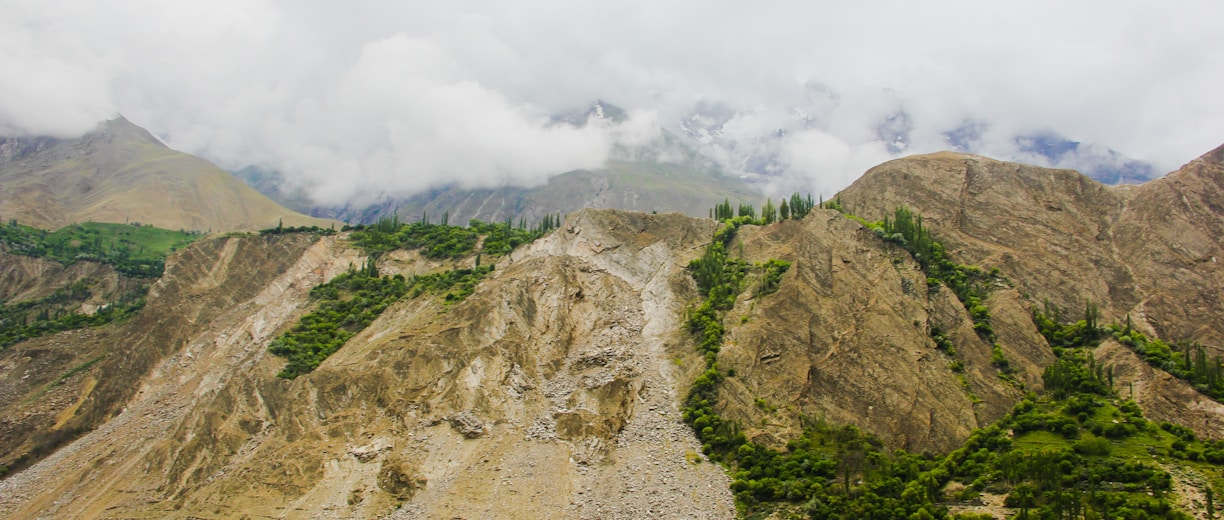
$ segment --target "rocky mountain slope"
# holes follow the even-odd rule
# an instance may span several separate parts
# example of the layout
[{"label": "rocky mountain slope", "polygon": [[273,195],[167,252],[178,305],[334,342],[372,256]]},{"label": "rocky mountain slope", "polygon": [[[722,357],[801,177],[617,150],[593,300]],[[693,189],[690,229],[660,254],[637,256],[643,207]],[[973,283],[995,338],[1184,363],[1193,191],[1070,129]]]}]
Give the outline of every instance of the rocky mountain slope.
[{"label": "rocky mountain slope", "polygon": [[445,211],[453,223],[466,223],[472,219],[499,223],[505,219],[537,221],[546,214],[567,213],[586,208],[606,208],[648,212],[679,212],[692,216],[706,216],[712,201],[728,200],[754,204],[761,196],[755,187],[740,179],[722,175],[713,170],[713,166],[686,162],[674,163],[638,160],[613,160],[599,170],[569,172],[553,177],[541,186],[470,189],[450,186],[401,199],[390,199],[368,206],[312,209],[312,214],[354,222],[374,222],[380,217],[397,213],[405,217],[418,217],[424,213],[440,217]]},{"label": "rocky mountain slope", "polygon": [[[681,418],[679,403],[706,367],[685,322],[701,298],[687,267],[711,242],[717,223],[681,215],[586,210],[569,215],[559,229],[503,258],[468,298],[454,303],[432,292],[399,300],[311,373],[289,381],[275,377],[285,361],[268,353],[268,344],[312,308],[310,288],[366,261],[348,235],[243,235],[205,239],[173,255],[142,313],[126,322],[28,340],[0,351],[0,465],[37,461],[0,481],[0,516],[19,518],[99,517],[474,518],[728,518],[736,515],[724,470],[703,460],[701,444]],[[876,167],[841,196],[850,212],[877,220],[903,203],[920,212],[956,261],[1000,268],[986,301],[999,352],[975,330],[974,318],[949,287],[929,280],[911,253],[837,211],[817,209],[803,219],[741,227],[727,251],[751,264],[778,258],[791,263],[775,292],[757,291],[752,277],[724,319],[727,331],[716,359],[726,375],[714,407],[759,445],[781,447],[799,434],[804,420],[856,425],[894,448],[939,453],[958,447],[972,431],[1005,415],[1026,391],[1042,391],[1042,371],[1055,357],[1029,313],[1045,299],[1074,313],[1090,298],[1109,320],[1130,316],[1151,337],[1215,342],[1218,288],[1219,211],[1221,151],[1217,150],[1159,181],[1132,188],[1107,188],[1069,171],[1034,168],[956,154],[917,157]],[[1175,422],[1215,439],[1224,431],[1219,405],[1108,341],[1096,351],[1154,419]],[[476,259],[434,260],[398,250],[378,260],[381,273],[411,275],[470,265]],[[955,356],[931,338],[936,326],[955,348]],[[1001,355],[1012,369],[1002,378],[995,359]]]},{"label": "rocky mountain slope", "polygon": [[100,124],[98,128],[78,139],[59,139],[32,137],[0,138],[0,217],[46,229],[56,229],[69,224],[89,221],[108,222],[139,222],[169,229],[224,231],[273,227],[282,219],[285,225],[330,226],[333,222],[308,217],[282,207],[203,159],[170,149],[143,129],[120,117]]},{"label": "rocky mountain slope", "polygon": [[532,223],[549,214],[567,213],[586,208],[606,208],[648,212],[655,211],[676,211],[693,216],[707,215],[711,201],[728,199],[737,203],[755,203],[760,197],[755,187],[741,180],[695,169],[691,165],[662,163],[647,161],[610,161],[606,168],[592,171],[575,171],[552,177],[543,185],[534,187],[466,188],[447,186],[405,198],[387,197],[373,204],[349,204],[342,206],[320,206],[313,203],[303,190],[288,189],[281,175],[249,167],[234,173],[243,181],[279,203],[304,213],[356,223],[373,223],[379,218],[397,214],[406,219],[418,218],[424,213],[436,221],[445,213],[451,223],[468,223],[472,218],[488,222],[518,221],[522,218]]},{"label": "rocky mountain slope", "polygon": [[1107,187],[1070,170],[1052,170],[948,152],[889,162],[872,169],[840,195],[850,211],[869,219],[879,219],[904,204],[919,212],[960,261],[1003,270],[1022,293],[1037,301],[1046,299],[1077,314],[1087,300],[1099,305],[1106,321],[1123,322],[1128,314],[1139,328],[1172,341],[1197,341],[1217,349],[1224,348],[1224,322],[1203,317],[1224,315],[1220,289],[1224,284],[1224,155],[1223,146],[1158,179],[1136,186]]}]

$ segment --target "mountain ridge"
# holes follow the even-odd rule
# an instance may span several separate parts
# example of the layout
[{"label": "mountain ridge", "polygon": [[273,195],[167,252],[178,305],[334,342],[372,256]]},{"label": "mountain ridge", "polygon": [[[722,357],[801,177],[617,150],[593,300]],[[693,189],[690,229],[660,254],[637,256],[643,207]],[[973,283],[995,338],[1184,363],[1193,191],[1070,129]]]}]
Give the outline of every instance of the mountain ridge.
[{"label": "mountain ridge", "polygon": [[[609,208],[639,211],[679,212],[696,217],[707,215],[710,201],[727,199],[739,203],[754,204],[764,197],[755,183],[728,174],[715,163],[683,144],[682,140],[665,131],[661,137],[648,145],[634,149],[618,149],[602,168],[572,171],[551,176],[542,184],[535,186],[466,187],[457,185],[442,185],[423,192],[405,196],[385,193],[374,202],[341,204],[336,207],[314,203],[305,189],[293,186],[281,173],[250,166],[234,172],[239,179],[281,204],[318,217],[338,219],[357,224],[370,224],[381,218],[398,214],[401,218],[412,219],[425,215],[438,218],[447,213],[450,222],[463,223],[476,219],[487,222],[520,221],[536,222],[546,215],[571,212],[586,208]],[[556,124],[583,125],[590,118],[617,120],[624,113],[612,105],[597,103],[584,113],[559,119]]]},{"label": "mountain ridge", "polygon": [[[1212,259],[1224,256],[1224,192],[1220,187],[1222,146],[1161,177],[1140,185],[1108,187],[1072,170],[1046,169],[950,152],[925,155],[887,162],[868,171],[839,196],[852,211],[868,219],[880,219],[899,206],[907,206],[924,216],[945,243],[970,263],[1011,271],[1024,292],[1045,295],[1063,309],[1077,309],[1087,300],[1100,304],[1105,317],[1122,322],[1128,314],[1167,337],[1224,346],[1224,329],[1216,325],[1196,326],[1195,314],[1170,303],[1193,294],[1197,311],[1211,315],[1224,311],[1224,305],[1211,293],[1224,284],[1224,273]],[[1158,289],[1136,278],[1135,272],[1162,273],[1175,288]],[[1095,273],[1103,280],[1085,280],[1083,273]]]},{"label": "mountain ridge", "polygon": [[283,208],[205,160],[172,150],[147,131],[121,117],[105,122],[78,139],[26,138],[5,138],[0,141],[0,185],[6,189],[0,194],[0,216],[43,228],[55,229],[76,222],[139,222],[169,229],[224,231],[273,227],[282,221],[287,225],[310,225],[331,226],[334,222],[305,216]]}]

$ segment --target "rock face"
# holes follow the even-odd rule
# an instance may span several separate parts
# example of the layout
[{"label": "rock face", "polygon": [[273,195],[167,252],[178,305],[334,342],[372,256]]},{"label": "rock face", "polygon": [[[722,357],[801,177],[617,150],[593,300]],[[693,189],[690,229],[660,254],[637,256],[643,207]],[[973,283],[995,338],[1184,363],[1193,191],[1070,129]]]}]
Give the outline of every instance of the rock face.
[{"label": "rock face", "polygon": [[[751,286],[727,320],[731,330],[719,363],[737,374],[724,383],[728,411],[746,427],[749,437],[778,447],[800,432],[799,416],[819,418],[834,424],[855,424],[879,435],[890,446],[933,451],[949,450],[960,443],[972,429],[992,422],[1008,411],[1021,389],[1000,379],[991,362],[991,346],[976,336],[968,313],[948,288],[928,290],[925,276],[906,250],[881,242],[873,232],[831,210],[816,211],[802,221],[787,221],[765,228],[747,227],[740,233],[745,258],[758,263],[775,257],[794,262],[777,293],[754,299]],[[1032,390],[1041,388],[1041,369],[1054,359],[1013,290],[998,289],[988,301],[997,324],[996,331],[1019,380]],[[932,325],[943,329],[956,345],[957,356],[966,366],[963,385],[951,368],[952,357],[936,349],[929,335]]]},{"label": "rock face", "polygon": [[[311,308],[310,288],[366,260],[343,236],[241,236],[200,241],[174,255],[140,315],[125,323],[26,341],[0,353],[0,464],[59,450],[0,482],[0,516],[15,518],[116,517],[505,518],[732,518],[735,514],[724,470],[703,460],[697,440],[681,419],[677,404],[705,366],[685,328],[685,314],[700,298],[686,267],[712,239],[715,222],[682,216],[587,209],[569,216],[560,229],[502,259],[471,296],[455,304],[430,294],[397,302],[315,371],[291,381],[274,377],[285,362],[267,353],[267,344]],[[1221,275],[1210,258],[1219,252],[1219,215],[1219,152],[1159,181],[1133,188],[1104,188],[1071,172],[1037,169],[949,153],[920,157],[876,167],[842,197],[853,212],[875,219],[903,203],[917,209],[959,262],[999,267],[1004,277],[986,298],[1000,349],[1015,370],[1012,382],[1000,378],[964,307],[947,287],[931,287],[910,254],[834,211],[817,210],[801,221],[741,227],[729,250],[752,263],[774,258],[792,262],[776,293],[759,295],[752,277],[729,314],[718,364],[728,373],[715,408],[760,443],[780,446],[800,431],[800,417],[858,425],[899,449],[944,451],[1007,411],[1024,390],[1040,390],[1042,369],[1054,356],[1031,322],[1030,307],[1045,298],[1074,311],[1089,297],[1111,318],[1131,314],[1136,325],[1169,341],[1182,331],[1209,344],[1222,321],[1193,318],[1188,308],[1216,318]],[[1182,403],[1191,426],[1218,435],[1219,426],[1194,414],[1219,414],[1212,402],[1189,401],[1188,388],[1161,379],[1124,351],[1105,345],[1097,356],[1119,365],[1148,408]],[[398,252],[380,258],[379,272],[411,274],[468,265],[475,259],[440,262]],[[951,338],[962,373],[930,337],[933,326]],[[1120,237],[1147,237],[1142,245]]]},{"label": "rock face", "polygon": [[1128,314],[1140,329],[1167,340],[1199,341],[1224,353],[1224,321],[1208,317],[1223,316],[1224,258],[1224,150],[1222,146],[1163,177],[1137,186],[1106,187],[1070,170],[1054,170],[998,161],[971,155],[943,153],[899,159],[873,168],[841,194],[850,211],[869,219],[879,219],[904,204],[924,216],[925,221],[958,261],[1001,269],[1022,294],[1039,303],[1045,298],[1070,313],[1069,318],[1080,317],[1086,299],[1100,306],[1104,321],[1124,321]]}]

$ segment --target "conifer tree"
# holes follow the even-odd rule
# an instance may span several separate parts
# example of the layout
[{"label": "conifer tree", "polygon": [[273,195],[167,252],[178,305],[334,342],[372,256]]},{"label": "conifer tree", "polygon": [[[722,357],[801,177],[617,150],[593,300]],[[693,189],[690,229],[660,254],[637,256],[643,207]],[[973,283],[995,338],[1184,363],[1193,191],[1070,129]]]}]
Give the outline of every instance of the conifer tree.
[{"label": "conifer tree", "polygon": [[771,199],[767,199],[767,203],[763,208],[761,214],[761,221],[762,225],[768,225],[776,221],[777,213]]}]

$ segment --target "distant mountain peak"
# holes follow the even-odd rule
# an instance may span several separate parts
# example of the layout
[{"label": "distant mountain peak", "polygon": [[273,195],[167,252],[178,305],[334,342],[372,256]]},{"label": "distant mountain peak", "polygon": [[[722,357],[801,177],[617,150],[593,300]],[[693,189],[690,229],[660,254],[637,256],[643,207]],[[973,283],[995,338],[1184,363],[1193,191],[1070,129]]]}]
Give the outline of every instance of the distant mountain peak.
[{"label": "distant mountain peak", "polygon": [[594,117],[619,123],[625,121],[627,117],[625,110],[615,105],[606,102],[598,98],[591,106],[588,112],[588,117]]},{"label": "distant mountain peak", "polygon": [[584,110],[576,110],[570,113],[557,115],[552,118],[554,123],[563,123],[578,127],[585,127],[592,119],[620,123],[627,121],[627,114],[624,109],[600,99],[596,99]]},{"label": "distant mountain peak", "polygon": [[145,129],[133,123],[121,115],[117,115],[115,118],[101,122],[93,130],[86,134],[86,137],[105,137],[113,140],[120,139],[146,143],[166,147],[162,141]]},{"label": "distant mountain peak", "polygon": [[258,229],[282,222],[286,225],[332,225],[328,221],[307,217],[280,206],[206,160],[170,148],[146,130],[120,116],[100,123],[80,138],[66,139],[42,136],[0,139],[0,216],[18,218],[25,224],[52,230],[77,221],[116,222],[137,221],[169,229],[215,230]]}]

